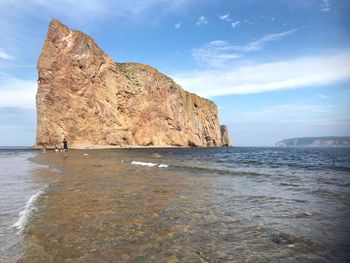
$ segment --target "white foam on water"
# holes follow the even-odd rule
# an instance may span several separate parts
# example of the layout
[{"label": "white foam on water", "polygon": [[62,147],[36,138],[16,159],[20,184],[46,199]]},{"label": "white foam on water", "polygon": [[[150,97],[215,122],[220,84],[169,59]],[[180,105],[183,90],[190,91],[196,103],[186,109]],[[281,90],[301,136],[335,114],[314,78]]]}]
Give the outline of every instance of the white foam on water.
[{"label": "white foam on water", "polygon": [[23,232],[27,225],[30,219],[36,210],[35,204],[42,194],[45,192],[46,186],[42,188],[39,191],[32,195],[26,203],[26,204],[23,210],[19,213],[19,217],[16,223],[13,224],[12,227],[17,229],[19,234],[21,234]]},{"label": "white foam on water", "polygon": [[138,161],[132,161],[131,164],[134,165],[148,166],[151,167],[157,166],[157,164],[155,163],[142,162]]},{"label": "white foam on water", "polygon": [[158,166],[156,167],[162,168],[166,168],[169,166],[166,164],[160,164],[148,162],[132,161],[131,164],[134,165],[146,166],[153,167]]}]

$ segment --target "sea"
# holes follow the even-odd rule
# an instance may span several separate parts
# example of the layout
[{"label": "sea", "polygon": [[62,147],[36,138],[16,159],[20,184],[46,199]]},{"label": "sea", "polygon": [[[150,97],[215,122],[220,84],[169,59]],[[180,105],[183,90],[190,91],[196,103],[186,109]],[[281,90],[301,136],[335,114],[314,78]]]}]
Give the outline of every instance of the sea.
[{"label": "sea", "polygon": [[231,147],[227,148],[171,148],[80,150],[71,150],[67,153],[43,152],[28,149],[0,149],[0,262],[350,262],[350,148],[314,148]]}]

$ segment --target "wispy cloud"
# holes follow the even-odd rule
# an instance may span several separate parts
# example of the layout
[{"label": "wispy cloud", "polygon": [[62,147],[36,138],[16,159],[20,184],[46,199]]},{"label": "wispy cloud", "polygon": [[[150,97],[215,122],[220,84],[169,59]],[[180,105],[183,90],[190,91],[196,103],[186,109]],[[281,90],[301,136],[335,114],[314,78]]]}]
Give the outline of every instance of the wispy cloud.
[{"label": "wispy cloud", "polygon": [[197,26],[202,25],[208,24],[208,19],[207,21],[206,17],[202,16],[200,17],[199,17],[196,23]]},{"label": "wispy cloud", "polygon": [[13,57],[9,54],[2,48],[0,48],[0,59],[12,59]]},{"label": "wispy cloud", "polygon": [[236,49],[234,48],[235,46],[230,45],[227,41],[217,40],[205,44],[199,48],[193,49],[192,54],[195,60],[205,65],[208,65],[214,67],[219,67],[232,60],[239,58],[240,56]]},{"label": "wispy cloud", "polygon": [[[270,128],[273,131],[277,127],[288,127],[291,129],[301,130],[311,126],[315,131],[315,127],[326,126],[330,128],[335,127],[338,132],[343,132],[350,127],[350,118],[343,115],[339,116],[334,105],[292,103],[290,104],[278,104],[264,107],[258,110],[253,111],[237,112],[233,113],[236,121],[235,125],[238,127],[256,127],[268,129]],[[274,133],[279,133],[284,131],[277,131],[275,130]]]},{"label": "wispy cloud", "polygon": [[[287,98],[287,103],[275,103],[269,104],[269,101],[263,101],[268,104],[260,107],[251,103],[249,109],[245,109],[240,111],[238,106],[236,110],[228,112],[229,108],[224,110],[228,111],[221,120],[228,125],[231,131],[233,132],[236,143],[240,145],[273,145],[278,141],[288,138],[307,136],[323,136],[332,135],[337,136],[348,135],[350,130],[350,119],[346,111],[339,111],[339,106],[344,104],[347,100],[339,101],[335,105],[324,103],[326,101],[321,101],[318,103],[296,102]],[[260,136],[254,136],[257,132]]]},{"label": "wispy cloud", "polygon": [[225,15],[221,15],[217,16],[220,17],[218,18],[224,21],[227,21],[229,18],[229,14],[223,14]]},{"label": "wispy cloud", "polygon": [[[105,0],[79,0],[75,1],[67,0],[26,0],[24,4],[22,1],[0,1],[0,9],[5,10],[10,10],[17,13],[22,12],[30,13],[32,12],[37,15],[42,15],[47,14],[59,16],[63,16],[75,21],[97,19],[103,19],[110,16],[127,19],[128,21],[140,19],[140,16],[157,7],[158,13],[166,13],[172,10],[178,9],[187,4],[190,0],[136,0],[132,1],[126,0],[117,0],[113,1]],[[38,14],[38,9],[42,11]]]},{"label": "wispy cloud", "polygon": [[235,113],[235,118],[238,126],[244,127],[248,126],[252,127],[257,126],[268,128],[269,127],[288,127],[294,129],[301,130],[307,127],[312,127],[312,130],[316,130],[316,127],[326,127],[333,128],[336,132],[335,134],[343,133],[350,128],[350,120],[347,116],[338,114],[334,105],[292,103],[290,104],[282,104],[263,107],[262,109],[254,111],[240,112]]},{"label": "wispy cloud", "polygon": [[89,30],[103,23],[114,24],[117,20],[118,26],[123,24],[129,27],[135,27],[146,24],[156,24],[166,15],[180,12],[189,6],[193,4],[191,0],[136,0],[132,1],[126,0],[77,0],[73,1],[69,0],[27,0],[23,1],[17,0],[0,0],[0,40],[0,47],[20,61],[24,54],[28,58],[28,52],[42,45],[42,34],[46,33],[48,22],[53,18],[57,18],[74,28],[79,28],[89,33]]},{"label": "wispy cloud", "polygon": [[0,78],[0,107],[11,107],[35,109],[35,98],[37,87],[36,81],[30,80],[21,79],[13,78]]},{"label": "wispy cloud", "polygon": [[232,28],[235,28],[239,26],[240,25],[240,21],[236,21],[231,23]]},{"label": "wispy cloud", "polygon": [[[217,16],[220,17],[218,18],[226,22],[228,22],[228,23],[232,28],[236,28],[242,23],[238,20],[234,21],[230,16],[229,14],[224,14],[226,15],[221,15]],[[245,20],[245,22],[248,22],[248,20]]]},{"label": "wispy cloud", "polygon": [[174,25],[175,29],[179,29],[181,27],[182,23],[177,23]]},{"label": "wispy cloud", "polygon": [[319,97],[323,99],[331,99],[331,97],[321,94],[318,94],[318,98]]},{"label": "wispy cloud", "polygon": [[249,19],[244,19],[244,23],[251,25],[254,25],[255,23],[248,20]]},{"label": "wispy cloud", "polygon": [[287,89],[292,89],[304,87],[321,86],[350,79],[350,51],[345,51],[334,55],[311,57],[303,57],[295,59],[268,63],[250,65],[233,69],[230,67],[221,67],[220,69],[202,70],[173,74],[173,78],[186,89],[206,97],[218,96],[234,94],[246,94],[259,93]]},{"label": "wispy cloud", "polygon": [[329,0],[322,0],[321,10],[322,12],[326,12],[330,11],[330,5]]},{"label": "wispy cloud", "polygon": [[293,29],[291,30],[279,33],[271,34],[269,34],[255,41],[249,43],[244,46],[240,47],[243,52],[247,52],[260,50],[264,47],[266,43],[271,42],[278,41],[285,37],[290,35],[299,30],[297,29]]},{"label": "wispy cloud", "polygon": [[254,117],[268,116],[272,117],[274,115],[279,115],[293,117],[305,116],[305,114],[320,113],[328,112],[335,107],[332,105],[307,104],[296,103],[292,103],[290,104],[284,104],[268,106],[258,111],[245,112],[243,115],[248,116],[256,116]]},{"label": "wispy cloud", "polygon": [[250,52],[261,50],[267,43],[276,41],[280,40],[285,37],[292,34],[299,29],[293,29],[288,31],[274,34],[268,34],[257,40],[240,46],[231,44],[226,41],[221,40],[217,40],[209,42],[198,48],[193,49],[192,54],[195,60],[205,65],[208,65],[214,67],[222,66],[222,65],[240,57],[245,53]]}]

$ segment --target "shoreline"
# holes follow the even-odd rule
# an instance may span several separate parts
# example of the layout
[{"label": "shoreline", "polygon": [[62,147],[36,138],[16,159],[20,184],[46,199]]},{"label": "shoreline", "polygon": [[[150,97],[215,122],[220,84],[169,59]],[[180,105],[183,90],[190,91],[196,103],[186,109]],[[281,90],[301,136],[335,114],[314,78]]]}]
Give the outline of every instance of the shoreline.
[{"label": "shoreline", "polygon": [[[199,147],[185,146],[181,146],[161,145],[144,146],[140,145],[129,145],[125,146],[115,145],[100,145],[84,144],[74,145],[73,143],[73,145],[69,147],[69,149],[78,150],[86,150],[107,149],[146,149],[173,148],[181,148],[185,149],[192,148],[226,148],[235,147],[233,146],[213,146],[203,147],[197,146]],[[43,147],[37,145],[33,145],[31,149],[41,150],[42,148]],[[46,149],[49,150],[55,149],[55,147],[53,146],[47,146]]]}]

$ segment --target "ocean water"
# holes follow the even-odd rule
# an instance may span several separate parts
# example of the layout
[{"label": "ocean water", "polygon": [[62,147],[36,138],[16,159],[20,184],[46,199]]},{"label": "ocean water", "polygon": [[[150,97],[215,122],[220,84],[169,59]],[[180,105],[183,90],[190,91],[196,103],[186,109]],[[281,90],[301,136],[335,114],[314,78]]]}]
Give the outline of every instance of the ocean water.
[{"label": "ocean water", "polygon": [[4,262],[20,257],[19,262],[350,262],[350,148],[237,148],[181,149],[127,149],[71,151],[67,154],[50,152],[45,153],[12,151],[0,154],[0,164],[5,165],[6,169],[1,168],[1,220],[0,233],[8,241],[0,243],[0,249],[13,256],[2,257]]},{"label": "ocean water", "polygon": [[16,262],[20,257],[24,250],[22,233],[34,209],[34,204],[39,196],[41,187],[40,183],[35,182],[35,178],[34,170],[43,167],[29,160],[37,156],[34,151],[15,149],[11,150],[0,150],[0,262]]}]

